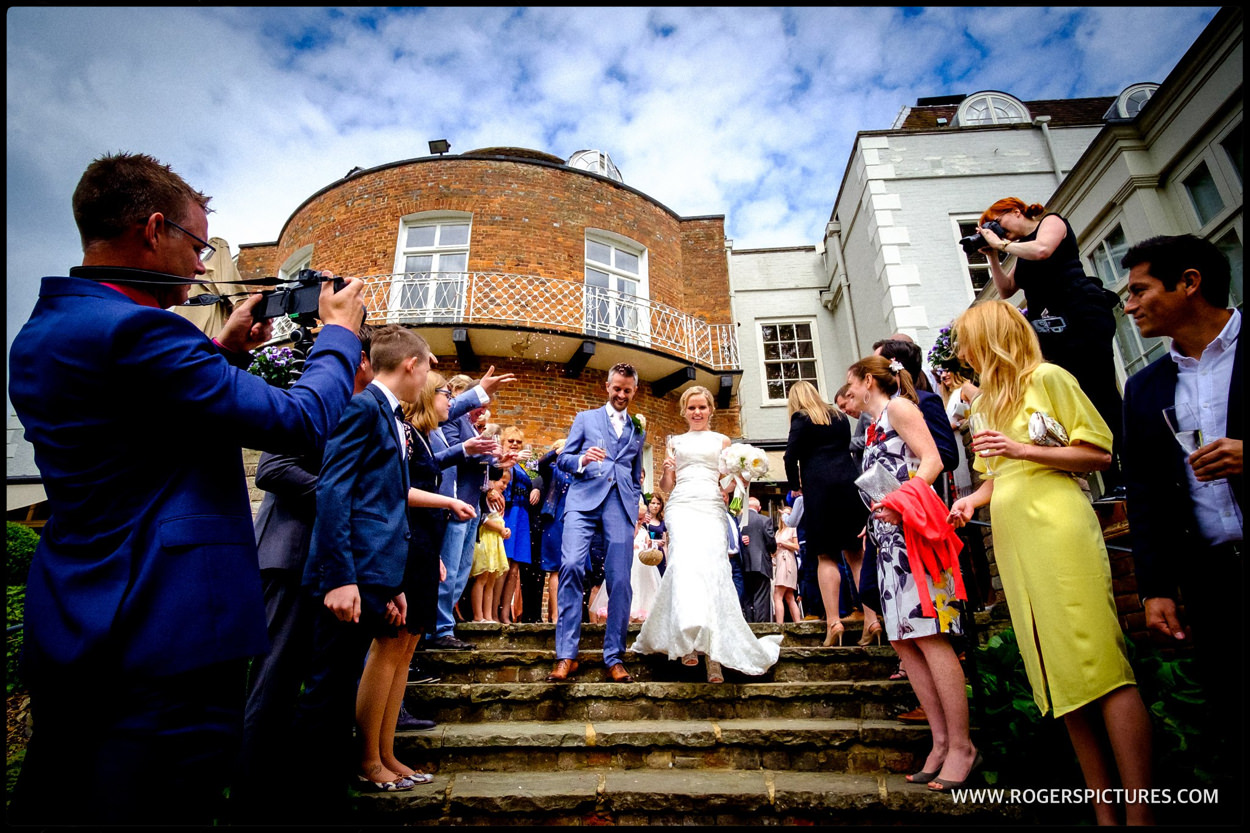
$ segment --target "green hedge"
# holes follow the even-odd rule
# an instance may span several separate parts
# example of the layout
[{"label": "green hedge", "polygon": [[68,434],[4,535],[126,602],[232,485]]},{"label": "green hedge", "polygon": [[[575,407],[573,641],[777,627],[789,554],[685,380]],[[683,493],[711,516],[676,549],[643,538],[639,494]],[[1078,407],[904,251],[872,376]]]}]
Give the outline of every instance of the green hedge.
[{"label": "green hedge", "polygon": [[34,552],[40,537],[29,527],[9,521],[7,525],[6,570],[6,584],[11,587],[24,586]]}]

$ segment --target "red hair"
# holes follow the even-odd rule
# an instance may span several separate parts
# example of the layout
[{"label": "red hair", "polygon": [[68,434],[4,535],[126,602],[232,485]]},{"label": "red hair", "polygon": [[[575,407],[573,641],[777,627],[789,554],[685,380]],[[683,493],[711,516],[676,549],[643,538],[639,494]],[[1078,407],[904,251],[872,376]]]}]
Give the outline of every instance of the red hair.
[{"label": "red hair", "polygon": [[1045,212],[1044,206],[1037,204],[1026,205],[1021,199],[1014,197],[1007,197],[994,202],[980,217],[979,225],[983,226],[990,221],[995,221],[1002,215],[1013,210],[1019,210],[1026,219],[1039,219]]}]

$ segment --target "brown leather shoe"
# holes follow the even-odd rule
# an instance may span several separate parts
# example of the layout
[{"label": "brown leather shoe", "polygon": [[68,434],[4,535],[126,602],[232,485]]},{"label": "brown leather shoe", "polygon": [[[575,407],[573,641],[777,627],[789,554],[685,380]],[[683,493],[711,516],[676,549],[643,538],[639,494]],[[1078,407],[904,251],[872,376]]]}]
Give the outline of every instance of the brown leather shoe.
[{"label": "brown leather shoe", "polygon": [[607,668],[609,677],[612,682],[629,683],[634,681],[623,664],[618,662]]},{"label": "brown leather shoe", "polygon": [[552,673],[547,676],[546,680],[550,682],[560,682],[568,680],[578,670],[578,661],[571,659],[561,659],[557,661]]},{"label": "brown leather shoe", "polygon": [[928,723],[927,716],[923,708],[919,707],[911,711],[898,715],[896,719],[902,722],[908,723],[921,724]]}]

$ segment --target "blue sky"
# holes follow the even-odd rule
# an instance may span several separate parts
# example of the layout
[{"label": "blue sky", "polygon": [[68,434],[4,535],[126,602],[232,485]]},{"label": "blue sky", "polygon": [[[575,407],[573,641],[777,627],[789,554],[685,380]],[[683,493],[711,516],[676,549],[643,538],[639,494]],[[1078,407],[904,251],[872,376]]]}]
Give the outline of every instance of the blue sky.
[{"label": "blue sky", "polygon": [[856,131],[888,129],[902,108],[923,97],[1002,89],[1024,100],[1111,95],[1138,81],[1161,82],[1215,14],[1217,7],[1006,8],[909,8],[462,8],[380,9],[191,7],[157,9],[10,8],[7,13],[7,332],[10,341],[33,307],[40,276],[64,273],[82,257],[69,200],[84,166],[101,154],[121,150],[150,153],[213,198],[209,229],[232,245],[275,240],[289,214],[307,197],[355,168],[428,155],[428,140],[446,137],[455,153],[489,146],[527,146],[565,158],[586,147],[607,151],[628,183],[684,216],[723,215],[736,248],[813,245],[830,214]]}]

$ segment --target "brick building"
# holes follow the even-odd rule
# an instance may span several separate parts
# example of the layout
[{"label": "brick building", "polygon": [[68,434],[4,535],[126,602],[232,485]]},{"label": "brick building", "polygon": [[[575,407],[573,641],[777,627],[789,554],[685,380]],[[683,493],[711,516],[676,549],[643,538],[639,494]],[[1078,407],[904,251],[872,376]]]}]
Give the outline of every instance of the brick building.
[{"label": "brick building", "polygon": [[719,402],[714,428],[732,437],[740,434],[735,394],[740,371],[731,314],[723,216],[681,217],[651,197],[627,186],[606,154],[583,150],[567,160],[525,148],[488,148],[462,154],[423,157],[350,172],[296,206],[277,241],[241,245],[237,265],[243,279],[277,274],[287,276],[307,267],[365,278],[369,323],[401,323],[418,329],[430,341],[441,372],[478,375],[490,365],[518,374],[521,381],[500,391],[492,421],[520,426],[538,451],[565,434],[576,411],[603,404],[607,368],[626,360],[639,370],[641,385],[633,410],[648,418],[648,483],[654,483],[653,459],[662,452],[665,435],[685,430],[675,402],[682,389],[696,383],[712,389]]}]

